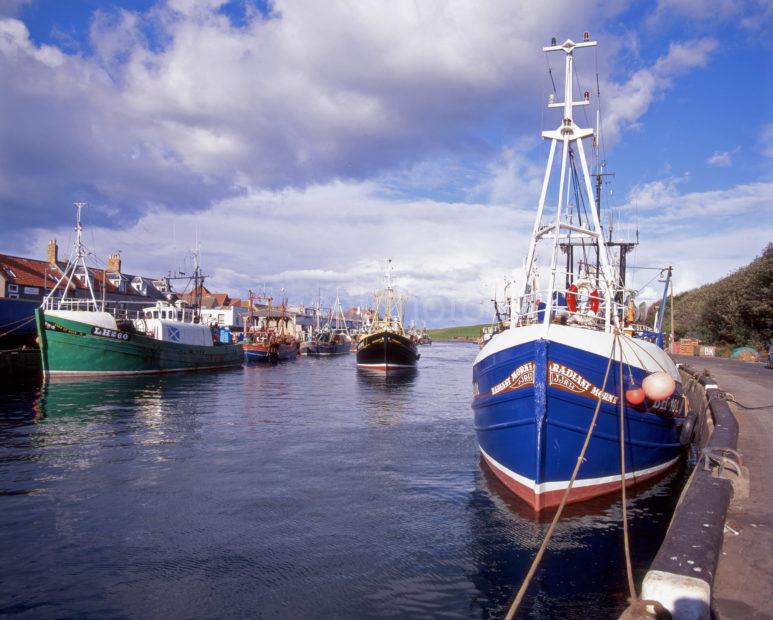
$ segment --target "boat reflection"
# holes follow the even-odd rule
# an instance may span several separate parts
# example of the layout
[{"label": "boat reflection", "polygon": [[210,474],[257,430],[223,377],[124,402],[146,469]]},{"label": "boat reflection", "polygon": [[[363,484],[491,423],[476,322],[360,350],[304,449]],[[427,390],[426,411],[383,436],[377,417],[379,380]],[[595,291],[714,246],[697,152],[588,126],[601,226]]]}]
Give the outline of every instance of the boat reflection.
[{"label": "boat reflection", "polygon": [[[619,495],[610,494],[590,501],[567,506],[557,526],[547,552],[536,573],[520,611],[526,617],[585,618],[585,609],[592,609],[598,617],[617,617],[626,606],[626,584],[622,534],[622,508]],[[555,511],[543,511],[538,515],[500,482],[481,459],[475,487],[468,502],[471,525],[471,554],[477,571],[469,577],[480,594],[472,603],[481,615],[501,617],[505,615],[547,531]],[[640,583],[643,571],[649,566],[665,533],[686,476],[685,467],[679,467],[663,478],[628,490],[628,510],[632,561]]]},{"label": "boat reflection", "polygon": [[358,382],[364,386],[392,389],[398,389],[413,384],[418,373],[417,368],[401,368],[391,369],[387,371],[358,367],[357,372]]},{"label": "boat reflection", "polygon": [[392,426],[398,424],[413,401],[413,389],[418,372],[414,367],[387,372],[357,367],[357,384],[360,389],[358,396],[361,403],[367,414],[368,419],[377,426]]},{"label": "boat reflection", "polygon": [[37,422],[48,418],[76,416],[88,416],[92,414],[101,414],[109,411],[114,413],[129,406],[139,411],[146,411],[152,402],[161,403],[161,386],[164,379],[158,375],[141,375],[139,376],[95,377],[86,379],[79,377],[52,377],[43,382],[35,406]]}]

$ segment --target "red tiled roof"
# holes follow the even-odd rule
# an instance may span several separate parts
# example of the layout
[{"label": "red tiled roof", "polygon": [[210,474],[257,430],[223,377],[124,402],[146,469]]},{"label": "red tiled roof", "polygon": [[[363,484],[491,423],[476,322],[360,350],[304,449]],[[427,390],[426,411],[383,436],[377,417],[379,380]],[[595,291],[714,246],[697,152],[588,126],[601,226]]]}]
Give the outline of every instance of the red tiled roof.
[{"label": "red tiled roof", "polygon": [[[0,271],[9,282],[24,286],[32,286],[50,288],[56,283],[62,273],[62,268],[61,264],[54,265],[46,261],[30,259],[8,255],[0,254]],[[103,281],[106,292],[118,293],[119,289],[105,278],[105,270],[90,267],[89,271],[92,281],[92,286],[95,291],[101,291]],[[80,289],[85,289],[86,285],[77,278],[73,278],[71,286]],[[133,295],[140,295],[133,287],[127,284],[124,294]]]},{"label": "red tiled roof", "polygon": [[[33,286],[38,287],[51,286],[56,280],[61,272],[51,267],[48,262],[6,255],[0,255],[0,270],[5,278],[10,282],[24,286]],[[49,274],[48,283],[45,282],[47,273],[52,274],[54,279]]]}]

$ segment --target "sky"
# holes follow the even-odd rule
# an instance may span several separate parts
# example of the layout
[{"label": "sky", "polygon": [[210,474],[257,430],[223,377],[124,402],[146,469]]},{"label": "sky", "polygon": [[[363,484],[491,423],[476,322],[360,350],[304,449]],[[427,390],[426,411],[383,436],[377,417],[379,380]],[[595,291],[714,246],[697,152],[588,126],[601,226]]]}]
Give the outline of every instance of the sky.
[{"label": "sky", "polygon": [[[521,265],[527,250],[549,146],[539,135],[561,123],[556,111],[546,109],[552,74],[561,93],[564,55],[542,53],[551,38],[580,40],[586,30],[599,47],[574,53],[580,89],[591,91],[591,105],[574,113],[579,126],[594,126],[597,107],[601,117],[601,157],[610,173],[604,195],[605,222],[630,238],[638,230],[640,244],[628,259],[635,268],[673,265],[676,292],[711,282],[752,261],[773,237],[773,4],[764,0],[549,1],[474,0],[157,0],[0,0],[0,252],[43,259],[48,239],[57,238],[62,254],[73,241],[74,201],[84,201],[85,239],[99,262],[120,251],[125,272],[153,276],[190,268],[189,251],[198,243],[209,289],[244,298],[249,288],[310,305],[320,292],[326,304],[339,292],[344,303],[366,305],[381,281],[384,258],[393,259],[395,282],[408,297],[408,319],[431,326],[477,323],[491,320],[493,292]],[[630,284],[654,297],[657,271],[637,269]]]}]

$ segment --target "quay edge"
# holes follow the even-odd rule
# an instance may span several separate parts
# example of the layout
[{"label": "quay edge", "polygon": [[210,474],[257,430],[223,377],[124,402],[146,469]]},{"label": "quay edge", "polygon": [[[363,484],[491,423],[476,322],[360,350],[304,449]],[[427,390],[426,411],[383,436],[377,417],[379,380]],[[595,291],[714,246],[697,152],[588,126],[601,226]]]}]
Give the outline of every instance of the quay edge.
[{"label": "quay edge", "polygon": [[[699,417],[696,427],[696,440],[701,449],[700,456],[679,500],[664,540],[643,581],[640,598],[644,601],[656,601],[674,618],[683,619],[708,619],[712,617],[712,598],[717,567],[721,555],[726,518],[731,499],[748,496],[748,472],[733,458],[738,442],[738,423],[727,402],[722,400],[718,384],[710,375],[700,373],[687,365],[680,365],[680,371],[689,387],[685,389],[693,411],[697,410]],[[620,618],[636,617],[631,607]],[[725,465],[719,468],[717,458]],[[723,457],[732,461],[723,461]]]}]

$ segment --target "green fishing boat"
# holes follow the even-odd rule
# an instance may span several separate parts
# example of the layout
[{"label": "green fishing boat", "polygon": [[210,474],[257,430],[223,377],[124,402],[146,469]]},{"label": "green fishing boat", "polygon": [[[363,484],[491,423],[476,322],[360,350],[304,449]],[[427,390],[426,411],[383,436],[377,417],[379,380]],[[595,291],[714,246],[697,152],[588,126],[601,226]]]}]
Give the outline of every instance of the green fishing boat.
[{"label": "green fishing boat", "polygon": [[[202,370],[242,365],[244,353],[240,344],[220,343],[209,326],[201,324],[197,304],[192,306],[173,295],[139,311],[135,318],[118,318],[106,309],[105,300],[97,301],[94,295],[89,270],[85,263],[86,253],[81,240],[80,211],[83,205],[79,204],[76,228],[76,238],[73,256],[58,281],[35,314],[44,376],[71,375],[123,375]],[[70,299],[66,298],[74,277],[86,285],[90,298]],[[201,275],[196,261],[194,290],[200,290]]]}]

